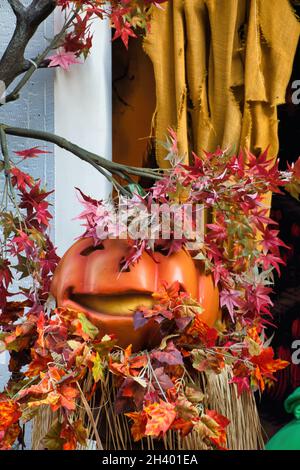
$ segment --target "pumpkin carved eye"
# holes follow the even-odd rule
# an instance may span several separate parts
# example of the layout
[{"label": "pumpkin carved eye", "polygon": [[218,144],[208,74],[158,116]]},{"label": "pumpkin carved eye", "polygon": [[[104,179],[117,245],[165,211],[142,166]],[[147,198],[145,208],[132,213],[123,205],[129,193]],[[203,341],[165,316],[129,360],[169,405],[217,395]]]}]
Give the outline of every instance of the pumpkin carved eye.
[{"label": "pumpkin carved eye", "polygon": [[81,251],[80,254],[82,256],[88,256],[92,253],[96,251],[103,250],[104,250],[104,246],[102,245],[99,245],[95,246],[90,246]]}]

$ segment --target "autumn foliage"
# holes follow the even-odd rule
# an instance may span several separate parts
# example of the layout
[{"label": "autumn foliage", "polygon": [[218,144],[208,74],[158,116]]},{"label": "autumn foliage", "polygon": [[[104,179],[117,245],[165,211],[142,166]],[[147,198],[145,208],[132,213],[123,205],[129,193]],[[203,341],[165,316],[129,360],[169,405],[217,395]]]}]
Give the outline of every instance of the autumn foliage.
[{"label": "autumn foliage", "polygon": [[[81,382],[89,375],[93,379],[86,399],[93,397],[100,382],[110,375],[118,391],[114,406],[117,414],[125,415],[130,421],[133,440],[137,442],[147,437],[159,439],[170,431],[179,431],[183,437],[195,432],[210,448],[225,449],[227,418],[208,408],[206,398],[198,386],[196,378],[203,371],[218,374],[225,368],[230,370],[232,386],[236,386],[239,395],[258,390],[262,392],[274,380],[274,373],[289,364],[275,357],[265,332],[266,325],[272,321],[271,298],[274,268],[279,274],[282,263],[281,249],[286,247],[279,239],[276,223],[269,218],[263,199],[268,192],[280,192],[283,187],[297,198],[300,192],[300,160],[285,172],[279,172],[277,164],[272,165],[265,151],[258,157],[248,152],[232,155],[220,149],[213,153],[194,154],[189,165],[184,165],[178,151],[176,133],[170,129],[170,137],[165,145],[171,169],[157,172],[158,179],[151,188],[142,188],[136,184],[126,187],[132,196],[128,203],[133,211],[141,203],[147,213],[152,204],[189,204],[195,209],[201,205],[211,219],[205,226],[205,238],[193,252],[193,256],[207,274],[211,273],[219,290],[222,317],[212,328],[203,322],[201,306],[184,291],[179,283],[163,284],[158,292],[153,292],[153,308],[139,306],[135,313],[135,328],[139,328],[151,320],[159,325],[162,339],[161,344],[152,350],[133,353],[130,345],[124,349],[116,346],[117,339],[112,335],[104,335],[80,311],[58,308],[49,294],[52,277],[59,260],[49,234],[51,211],[48,192],[39,182],[20,168],[22,160],[45,155],[46,151],[35,147],[16,152],[14,160],[0,162],[0,170],[4,173],[5,185],[0,215],[1,235],[0,279],[0,349],[9,351],[11,377],[0,397],[0,449],[13,448],[15,442],[23,442],[22,425],[31,420],[42,406],[48,406],[58,417],[43,441],[45,448],[71,450],[85,444],[89,436],[86,424],[73,415],[82,398]],[[74,14],[71,25],[54,55],[49,57],[49,65],[66,68],[87,56],[92,45],[91,21],[96,17],[109,19],[114,29],[114,39],[121,38],[127,48],[129,39],[148,29],[151,8],[163,8],[163,1],[147,0],[143,3],[133,0],[110,1],[108,6],[97,0],[58,0],[58,4],[66,14],[69,7]],[[79,216],[85,228],[83,237],[92,237],[96,246],[109,236],[118,236],[118,229],[110,219],[111,207],[122,203],[122,194],[110,201],[98,201],[80,193],[84,210]],[[176,238],[174,225],[168,239],[136,238],[124,263],[123,270],[138,262],[144,251],[155,257],[155,250],[161,250],[167,254],[188,248],[194,237]]]},{"label": "autumn foliage", "polygon": [[[206,406],[205,397],[197,385],[196,374],[203,371],[219,374],[227,366],[231,371],[231,380],[240,394],[256,390],[263,391],[274,379],[274,373],[289,364],[275,357],[265,333],[265,326],[270,320],[272,269],[278,269],[281,263],[280,248],[284,246],[277,236],[276,224],[268,218],[262,203],[266,191],[279,191],[282,186],[299,184],[298,163],[283,174],[269,164],[266,152],[257,158],[248,153],[230,156],[220,150],[202,157],[194,155],[194,163],[188,166],[180,164],[175,134],[171,134],[171,139],[168,143],[173,165],[143,196],[138,196],[147,207],[149,199],[170,204],[184,197],[185,201],[200,202],[209,210],[214,209],[214,221],[206,225],[205,240],[194,255],[213,276],[220,291],[222,318],[211,328],[201,320],[201,306],[184,291],[178,281],[171,285],[163,283],[159,291],[153,294],[153,308],[140,306],[135,313],[135,327],[139,328],[150,320],[158,323],[162,337],[161,345],[152,350],[133,353],[130,345],[124,350],[115,347],[117,339],[112,335],[104,336],[81,312],[57,308],[48,296],[50,284],[58,259],[47,232],[51,216],[47,200],[50,194],[43,189],[40,183],[21,171],[15,164],[6,175],[19,202],[14,210],[1,211],[1,219],[5,242],[0,267],[1,295],[1,346],[12,354],[9,366],[13,374],[0,399],[0,436],[2,449],[10,448],[17,438],[22,443],[22,424],[31,419],[42,405],[48,405],[53,412],[58,411],[60,417],[43,441],[46,448],[75,449],[78,443],[84,445],[88,436],[84,423],[72,417],[81,396],[80,384],[89,373],[93,378],[88,399],[97,391],[97,383],[111,373],[118,390],[115,405],[116,413],[126,415],[131,421],[131,430],[134,442],[147,437],[160,438],[171,430],[180,431],[182,437],[195,432],[212,448],[225,448],[228,419]],[[83,196],[84,212],[81,216],[86,230],[83,236],[92,236],[97,244],[101,243],[96,226],[109,222],[104,217],[106,203]],[[157,246],[146,239],[135,240],[134,249],[127,261],[128,265],[137,262],[143,250],[155,250]],[[188,240],[174,240],[172,234],[162,247],[168,252],[183,248]],[[35,157],[39,152],[37,148],[18,153],[21,159]],[[29,287],[22,286],[22,279],[30,279]],[[14,294],[21,294],[23,300],[13,300]],[[132,200],[142,192],[136,187]],[[17,279],[19,288],[17,292],[12,289]]]}]

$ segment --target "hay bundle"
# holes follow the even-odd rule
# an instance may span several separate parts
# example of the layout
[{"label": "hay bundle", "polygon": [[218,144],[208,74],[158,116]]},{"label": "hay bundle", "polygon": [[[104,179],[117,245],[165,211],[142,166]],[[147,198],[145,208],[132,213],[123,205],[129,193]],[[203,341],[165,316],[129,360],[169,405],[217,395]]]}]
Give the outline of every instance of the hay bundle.
[{"label": "hay bundle", "polygon": [[[73,419],[81,418],[85,423],[88,429],[89,449],[122,450],[138,449],[151,450],[163,449],[170,450],[207,450],[211,448],[197,433],[193,432],[184,438],[180,436],[179,432],[169,431],[162,440],[146,438],[139,442],[134,443],[130,432],[128,419],[123,415],[116,415],[114,406],[117,390],[111,379],[111,374],[107,374],[105,381],[100,383],[97,393],[88,403],[85,397],[87,392],[90,388],[92,379],[88,376],[80,389],[80,398]],[[206,396],[204,405],[224,415],[231,421],[227,429],[227,447],[232,450],[254,450],[263,448],[262,430],[253,394],[243,394],[239,398],[236,386],[230,383],[231,374],[230,367],[225,367],[220,374],[207,373],[203,372],[197,374],[197,384]],[[52,425],[59,417],[48,408],[42,407],[33,421],[32,440],[32,448],[35,450],[44,448],[43,439]]]}]

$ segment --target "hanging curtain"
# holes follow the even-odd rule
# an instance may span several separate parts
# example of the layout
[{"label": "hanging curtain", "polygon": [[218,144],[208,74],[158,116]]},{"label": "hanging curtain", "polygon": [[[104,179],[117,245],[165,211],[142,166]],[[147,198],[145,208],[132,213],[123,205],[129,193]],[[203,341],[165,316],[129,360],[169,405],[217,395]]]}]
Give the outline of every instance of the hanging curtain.
[{"label": "hanging curtain", "polygon": [[155,7],[152,19],[150,32],[144,42],[144,48],[153,63],[156,85],[155,135],[157,144],[156,153],[157,162],[160,167],[167,167],[168,163],[165,159],[165,150],[159,143],[165,139],[169,125],[178,132],[180,150],[187,160],[191,148],[199,154],[203,150],[213,151],[219,146],[234,152],[245,147],[256,153],[270,146],[269,155],[275,159],[278,152],[278,129],[277,106],[285,101],[285,93],[291,73],[300,31],[300,25],[288,0],[170,0],[163,4],[163,11]]}]

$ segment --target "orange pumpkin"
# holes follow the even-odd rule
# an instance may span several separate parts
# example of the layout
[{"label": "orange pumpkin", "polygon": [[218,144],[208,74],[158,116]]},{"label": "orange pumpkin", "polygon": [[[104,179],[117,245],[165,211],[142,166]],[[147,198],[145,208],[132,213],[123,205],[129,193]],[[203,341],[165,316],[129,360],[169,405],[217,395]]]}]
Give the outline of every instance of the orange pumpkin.
[{"label": "orange pumpkin", "polygon": [[126,271],[121,272],[122,262],[130,250],[130,246],[127,240],[109,239],[104,241],[102,247],[94,247],[92,238],[85,238],[78,241],[65,253],[57,268],[54,276],[51,290],[59,307],[66,307],[82,311],[100,330],[104,334],[115,334],[118,339],[118,344],[123,347],[132,344],[135,351],[152,347],[158,343],[160,338],[157,323],[149,322],[146,326],[135,331],[133,325],[133,315],[136,308],[141,305],[151,307],[153,303],[152,294],[160,288],[163,280],[170,284],[175,281],[179,281],[183,289],[199,302],[204,309],[203,320],[211,327],[215,322],[219,313],[219,293],[213,282],[212,277],[202,273],[201,267],[196,265],[190,254],[182,250],[167,256],[160,253],[155,253],[156,262],[145,252],[137,263]]}]

